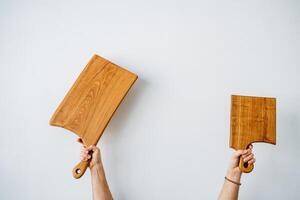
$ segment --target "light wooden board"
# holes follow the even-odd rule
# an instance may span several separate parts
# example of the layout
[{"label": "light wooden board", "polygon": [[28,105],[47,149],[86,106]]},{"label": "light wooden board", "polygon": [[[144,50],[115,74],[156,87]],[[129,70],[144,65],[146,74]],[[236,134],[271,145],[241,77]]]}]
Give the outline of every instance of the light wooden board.
[{"label": "light wooden board", "polygon": [[83,141],[84,145],[88,146],[92,145],[96,145],[117,108],[137,78],[137,75],[97,55],[94,55],[82,72],[53,115],[50,121],[50,125],[62,127],[71,131],[78,135]]},{"label": "light wooden board", "polygon": [[[231,100],[231,116],[230,143],[230,147],[236,149],[246,149],[251,143],[258,142],[263,142],[267,143],[276,144],[276,98],[256,97],[246,96],[232,95]],[[241,170],[247,170],[246,168]]]}]

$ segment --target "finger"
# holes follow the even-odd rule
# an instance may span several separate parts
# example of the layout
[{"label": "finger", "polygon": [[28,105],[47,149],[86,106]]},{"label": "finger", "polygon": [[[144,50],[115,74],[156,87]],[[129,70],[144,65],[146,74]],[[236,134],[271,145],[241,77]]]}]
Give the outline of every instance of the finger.
[{"label": "finger", "polygon": [[82,160],[83,161],[87,161],[90,160],[86,157],[83,157]]},{"label": "finger", "polygon": [[243,159],[245,163],[246,162],[247,162],[254,158],[254,156],[255,155],[251,154],[249,155]]},{"label": "finger", "polygon": [[84,161],[88,160],[87,156],[82,155],[81,157],[80,155],[80,160]]},{"label": "finger", "polygon": [[85,156],[89,155],[88,152],[83,152],[82,151],[81,156]]},{"label": "finger", "polygon": [[238,158],[245,153],[246,153],[246,150],[238,150],[234,152],[233,156],[234,158]]},{"label": "finger", "polygon": [[87,149],[88,148],[82,147],[81,149],[81,153],[85,153],[88,152]]},{"label": "finger", "polygon": [[243,157],[246,157],[252,153],[253,146],[251,143],[248,147],[248,150],[247,148],[244,154],[243,152]]},{"label": "finger", "polygon": [[92,152],[99,152],[99,149],[94,145],[92,145],[87,148],[86,149],[87,151]]},{"label": "finger", "polygon": [[248,160],[248,164],[254,164],[256,161],[256,159],[254,158],[252,159],[249,161]]},{"label": "finger", "polygon": [[91,146],[93,152],[98,152],[100,150],[94,145]]},{"label": "finger", "polygon": [[82,157],[85,155],[82,151],[80,154],[81,158]]},{"label": "finger", "polygon": [[90,146],[85,149],[88,151],[92,151],[93,149],[93,145]]},{"label": "finger", "polygon": [[86,157],[87,159],[91,159],[91,154],[93,154],[93,148],[91,147],[86,147],[88,148],[83,148],[82,152],[81,150],[81,155],[82,157]]},{"label": "finger", "polygon": [[82,156],[80,156],[80,160],[83,161],[87,160],[86,159],[86,157]]},{"label": "finger", "polygon": [[80,156],[85,157],[90,154],[87,154],[89,153],[84,152],[83,151],[80,155]]},{"label": "finger", "polygon": [[86,160],[84,161],[91,159],[91,155],[87,154],[82,155],[80,156],[81,160]]},{"label": "finger", "polygon": [[245,153],[242,154],[243,158],[244,158],[251,154],[252,152],[252,150],[250,149],[245,150]]}]

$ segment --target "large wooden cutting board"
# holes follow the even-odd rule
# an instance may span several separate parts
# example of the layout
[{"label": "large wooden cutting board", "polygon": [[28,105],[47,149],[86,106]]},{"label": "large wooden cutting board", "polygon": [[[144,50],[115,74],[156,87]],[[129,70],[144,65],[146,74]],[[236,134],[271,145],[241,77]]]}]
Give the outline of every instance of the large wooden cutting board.
[{"label": "large wooden cutting board", "polygon": [[[230,141],[230,147],[237,150],[242,148],[242,150],[247,149],[250,144],[256,142],[262,142],[276,145],[276,99],[274,98],[246,96],[232,95],[231,98],[231,118]],[[253,170],[253,164],[249,165],[246,163],[244,163],[241,158],[239,166],[242,172],[248,173]]]},{"label": "large wooden cutting board", "polygon": [[[82,139],[84,146],[96,145],[110,120],[121,102],[137,78],[137,75],[95,54],[81,73],[76,81],[59,106],[53,115],[50,121],[50,125],[62,127],[71,131],[78,135]],[[80,178],[84,173],[89,163],[82,161],[73,169],[73,176],[76,178]]]}]

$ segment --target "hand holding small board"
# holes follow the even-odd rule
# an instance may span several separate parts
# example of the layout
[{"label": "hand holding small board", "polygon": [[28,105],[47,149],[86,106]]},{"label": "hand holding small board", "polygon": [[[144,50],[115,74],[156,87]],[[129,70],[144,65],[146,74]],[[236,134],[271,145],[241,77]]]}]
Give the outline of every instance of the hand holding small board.
[{"label": "hand holding small board", "polygon": [[[236,150],[242,149],[243,150],[247,149],[250,144],[256,142],[262,142],[276,145],[276,99],[274,98],[257,97],[245,96],[231,95],[231,104],[230,137],[230,147]],[[242,172],[247,173],[251,172],[255,166],[252,164],[244,163],[242,158],[240,158],[239,168]]]}]

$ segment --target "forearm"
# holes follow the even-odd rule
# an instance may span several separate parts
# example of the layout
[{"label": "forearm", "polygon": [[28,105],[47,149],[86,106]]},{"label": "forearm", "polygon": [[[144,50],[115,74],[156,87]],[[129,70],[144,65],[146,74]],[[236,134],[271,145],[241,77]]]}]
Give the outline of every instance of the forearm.
[{"label": "forearm", "polygon": [[[218,200],[237,200],[238,198],[239,189],[239,185],[233,183],[225,179],[224,182],[221,192],[219,196]],[[240,172],[227,171],[226,177],[233,181],[240,183],[242,173]]]},{"label": "forearm", "polygon": [[112,195],[109,189],[108,183],[107,183],[104,170],[102,164],[96,164],[96,165],[92,167],[90,171],[91,171],[92,188],[93,194],[93,200],[113,200]]}]

